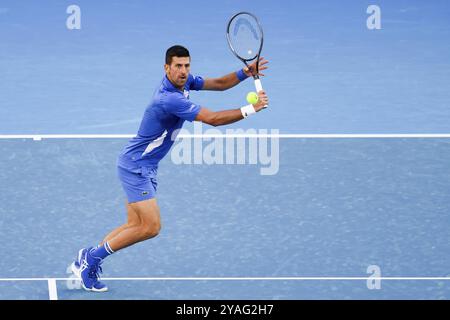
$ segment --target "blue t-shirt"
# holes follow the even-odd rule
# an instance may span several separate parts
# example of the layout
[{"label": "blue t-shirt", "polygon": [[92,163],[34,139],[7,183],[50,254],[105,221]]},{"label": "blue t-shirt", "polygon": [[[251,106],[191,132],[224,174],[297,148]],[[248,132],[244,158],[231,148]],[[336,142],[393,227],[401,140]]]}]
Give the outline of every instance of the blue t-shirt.
[{"label": "blue t-shirt", "polygon": [[193,122],[202,107],[189,101],[189,90],[202,90],[204,83],[203,77],[189,75],[188,79],[184,87],[184,92],[178,89],[168,80],[167,76],[164,77],[159,88],[155,92],[152,101],[146,109],[137,135],[131,139],[119,157],[118,165],[127,168],[133,168],[137,165],[142,166],[157,167],[160,160],[166,155],[173,144],[178,131],[182,126],[185,120]]}]

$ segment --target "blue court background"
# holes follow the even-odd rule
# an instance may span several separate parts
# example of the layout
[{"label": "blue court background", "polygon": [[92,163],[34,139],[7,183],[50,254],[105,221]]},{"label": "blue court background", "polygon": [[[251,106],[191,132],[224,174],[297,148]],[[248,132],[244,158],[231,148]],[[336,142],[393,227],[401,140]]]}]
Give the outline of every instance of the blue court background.
[{"label": "blue court background", "polygon": [[[445,1],[259,1],[184,2],[140,1],[0,1],[0,134],[135,134],[146,105],[163,75],[164,51],[175,42],[189,47],[192,57],[192,73],[208,77],[220,76],[242,67],[227,48],[224,31],[229,16],[245,9],[260,17],[265,33],[264,55],[271,63],[263,82],[271,101],[271,108],[226,128],[275,128],[284,133],[450,133],[450,66],[449,23],[450,4]],[[335,140],[281,139],[280,144],[280,170],[277,175],[262,177],[258,166],[226,165],[175,165],[167,157],[159,169],[159,202],[164,220],[161,236],[113,255],[105,264],[105,277],[163,277],[366,276],[367,265],[380,265],[383,276],[449,276],[449,218],[450,162],[449,141],[445,139],[365,139]],[[64,277],[67,265],[81,246],[97,243],[111,229],[125,221],[124,196],[115,174],[115,160],[127,140],[45,140],[41,141],[0,139],[0,226],[1,252],[10,258],[0,261],[0,278],[23,277]],[[449,282],[411,281],[383,282],[381,290],[368,290],[364,282],[286,282],[110,282],[111,291],[101,296],[68,289],[58,282],[59,298],[74,299],[402,299],[449,299]],[[191,100],[215,110],[241,106],[254,84],[249,81],[226,92],[192,92]],[[46,283],[0,283],[0,299],[48,299]],[[78,4],[82,11],[82,29],[70,31],[65,27],[66,9],[69,4]],[[370,31],[366,26],[368,4],[378,4],[382,11],[382,29]]]},{"label": "blue court background", "polygon": [[[272,64],[263,83],[270,97],[274,112],[266,112],[233,127],[274,128],[291,133],[336,133],[449,132],[449,80],[450,32],[448,19],[450,7],[447,1],[375,1],[382,9],[382,30],[368,30],[366,26],[367,8],[373,1],[260,1],[257,6],[251,1],[130,1],[2,1],[0,13],[0,59],[1,107],[0,114],[2,133],[134,133],[144,109],[163,74],[164,51],[171,45],[179,43],[189,47],[192,57],[192,73],[208,77],[220,76],[240,68],[240,63],[229,51],[225,38],[225,26],[230,16],[241,10],[248,10],[258,15],[264,28],[266,41],[263,53]],[[192,94],[192,100],[216,110],[245,104],[245,95],[254,86],[249,82],[225,93],[208,93]],[[66,7],[76,2],[82,9],[82,29],[70,31],[66,28]]]}]

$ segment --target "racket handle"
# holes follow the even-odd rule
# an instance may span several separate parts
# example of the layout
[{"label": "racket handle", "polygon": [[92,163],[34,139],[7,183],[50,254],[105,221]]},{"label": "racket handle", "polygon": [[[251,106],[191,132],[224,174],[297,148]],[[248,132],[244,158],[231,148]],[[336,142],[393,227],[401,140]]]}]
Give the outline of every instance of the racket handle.
[{"label": "racket handle", "polygon": [[[261,81],[260,79],[256,79],[254,81],[255,83],[255,87],[257,92],[261,91],[263,90],[262,86]],[[267,108],[268,106],[266,105],[262,108]]]},{"label": "racket handle", "polygon": [[254,82],[255,82],[255,86],[257,93],[262,90],[263,90],[262,86],[261,81],[260,79],[255,79]]}]

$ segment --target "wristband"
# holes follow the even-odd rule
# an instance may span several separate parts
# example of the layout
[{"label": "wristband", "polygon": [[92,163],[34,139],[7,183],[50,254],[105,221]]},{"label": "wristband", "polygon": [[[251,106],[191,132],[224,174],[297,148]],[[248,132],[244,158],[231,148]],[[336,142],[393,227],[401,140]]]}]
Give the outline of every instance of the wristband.
[{"label": "wristband", "polygon": [[236,74],[237,78],[241,81],[242,81],[248,78],[248,77],[243,70],[244,69],[241,69],[237,71]]},{"label": "wristband", "polygon": [[251,115],[257,112],[255,110],[253,106],[253,105],[250,104],[240,108],[242,114],[244,118],[246,118]]}]

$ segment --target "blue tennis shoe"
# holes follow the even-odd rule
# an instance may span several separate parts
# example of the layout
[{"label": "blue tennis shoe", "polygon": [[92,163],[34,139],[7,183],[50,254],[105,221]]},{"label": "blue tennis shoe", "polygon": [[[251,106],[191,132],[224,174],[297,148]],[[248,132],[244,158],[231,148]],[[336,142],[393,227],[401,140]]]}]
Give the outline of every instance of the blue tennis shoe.
[{"label": "blue tennis shoe", "polygon": [[81,284],[84,289],[88,291],[99,292],[104,292],[108,290],[107,286],[103,283],[99,281],[100,275],[102,272],[101,264],[103,259],[92,256],[91,251],[95,249],[92,247],[90,248],[85,248],[80,250],[78,254],[77,259],[72,263],[71,267],[72,271],[77,277],[81,279]]}]

